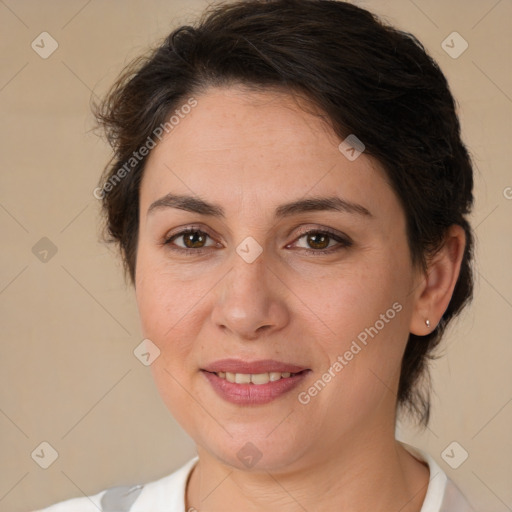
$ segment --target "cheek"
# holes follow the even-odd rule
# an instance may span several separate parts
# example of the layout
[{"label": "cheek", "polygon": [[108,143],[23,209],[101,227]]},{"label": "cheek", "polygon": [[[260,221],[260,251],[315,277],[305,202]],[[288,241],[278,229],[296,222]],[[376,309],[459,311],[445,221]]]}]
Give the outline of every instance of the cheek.
[{"label": "cheek", "polygon": [[184,316],[189,302],[188,296],[192,287],[180,283],[178,278],[170,273],[163,258],[159,257],[146,243],[139,243],[136,272],[136,299],[144,334],[149,337],[152,335],[162,343],[162,335],[178,322],[179,318]]},{"label": "cheek", "polygon": [[[388,331],[396,316],[396,311],[392,309],[393,304],[400,301],[401,294],[397,285],[396,277],[387,272],[383,272],[385,265],[379,265],[375,264],[349,270],[347,273],[342,273],[324,284],[323,289],[317,289],[314,294],[310,295],[321,318],[331,327],[333,342],[336,346],[339,339],[349,343],[368,328],[379,322],[378,327],[381,327],[381,315],[385,315],[384,320],[390,320],[381,331]],[[388,315],[385,313],[391,309]]]},{"label": "cheek", "polygon": [[172,279],[158,263],[153,261],[142,250],[137,263],[136,299],[143,336],[157,345],[161,352],[160,357],[154,362],[159,364],[171,359],[176,361],[176,357],[171,357],[173,352],[186,352],[187,339],[180,335],[182,329],[186,326],[192,305],[194,294],[193,287],[184,286]]},{"label": "cheek", "polygon": [[162,399],[175,418],[186,431],[191,432],[196,427],[192,418],[201,414],[201,411],[192,411],[195,402],[190,398],[190,374],[195,368],[191,359],[194,338],[196,338],[193,303],[198,301],[197,290],[179,284],[164,272],[157,270],[157,265],[152,265],[142,256],[138,263],[138,269],[136,289],[136,296],[143,336],[151,340],[160,349],[160,354],[150,366],[155,384]]},{"label": "cheek", "polygon": [[328,292],[323,294],[321,302],[316,305],[326,323],[330,327],[331,335],[323,339],[322,346],[331,365],[337,360],[336,367],[331,366],[331,373],[335,374],[332,399],[345,405],[362,399],[369,404],[377,400],[397,383],[401,361],[408,335],[410,308],[409,280],[406,260],[401,267],[389,257],[382,259],[381,264],[365,267],[344,276],[340,276],[336,283],[332,282]]}]

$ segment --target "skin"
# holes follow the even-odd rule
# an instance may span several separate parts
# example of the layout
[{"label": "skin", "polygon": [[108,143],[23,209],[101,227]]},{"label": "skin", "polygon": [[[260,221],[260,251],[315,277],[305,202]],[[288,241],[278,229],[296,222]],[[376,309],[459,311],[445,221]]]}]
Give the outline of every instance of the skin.
[{"label": "skin", "polygon": [[[428,468],[394,440],[396,398],[401,360],[409,334],[427,335],[426,318],[434,328],[448,305],[459,271],[464,245],[464,230],[453,225],[447,233],[445,245],[433,258],[426,273],[412,265],[407,241],[405,215],[378,162],[364,153],[351,162],[337,148],[341,141],[322,118],[304,109],[285,92],[250,92],[236,86],[210,89],[197,96],[198,105],[159,143],[149,156],[140,190],[140,226],[136,272],[136,295],[143,333],[162,351],[151,367],[158,388],[167,407],[196,443],[200,459],[188,482],[185,505],[201,511],[326,511],[330,510],[418,512],[421,508],[429,478]],[[302,386],[265,405],[239,406],[220,399],[200,370],[205,364],[231,356],[245,360],[276,359],[311,369]],[[366,327],[372,326],[397,302],[403,309],[305,406],[298,401],[298,395],[320,378]],[[301,212],[285,218],[274,218],[274,210],[281,204],[298,199],[334,195],[367,208],[371,215],[336,211]],[[169,207],[147,212],[152,203],[168,193],[192,195],[224,208],[224,219]],[[330,237],[320,248],[339,248],[329,254],[311,254],[319,248],[303,232],[328,228],[353,241],[348,247]],[[189,226],[207,234],[198,253],[186,255],[177,250],[190,247],[182,235],[166,246],[163,240]],[[256,239],[263,252],[249,264],[235,250],[248,235]],[[253,468],[247,468],[236,455],[250,441],[263,456]]]}]

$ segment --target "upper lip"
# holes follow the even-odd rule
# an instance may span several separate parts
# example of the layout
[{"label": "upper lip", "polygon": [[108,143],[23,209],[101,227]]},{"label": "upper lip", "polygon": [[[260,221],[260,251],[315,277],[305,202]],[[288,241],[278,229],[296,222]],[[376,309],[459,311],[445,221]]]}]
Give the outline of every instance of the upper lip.
[{"label": "upper lip", "polygon": [[297,373],[307,369],[307,368],[287,363],[274,360],[267,360],[245,361],[238,359],[223,359],[211,363],[202,368],[203,370],[214,373],[223,372],[250,374],[257,374],[273,372],[282,372]]}]

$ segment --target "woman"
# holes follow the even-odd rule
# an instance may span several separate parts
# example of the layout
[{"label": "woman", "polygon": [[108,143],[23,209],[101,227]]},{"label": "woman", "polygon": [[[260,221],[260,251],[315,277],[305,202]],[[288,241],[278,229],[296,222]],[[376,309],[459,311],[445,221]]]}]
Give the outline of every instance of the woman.
[{"label": "woman", "polygon": [[112,489],[52,506],[46,511],[281,511],[468,511],[472,508],[431,457],[395,440],[396,414],[411,413],[426,426],[429,412],[426,363],[450,321],[472,297],[472,231],[466,219],[472,204],[472,165],[461,137],[454,102],[443,74],[414,37],[384,24],[369,12],[347,3],[324,0],[251,0],[212,7],[195,27],[180,27],[150,56],[133,64],[119,80],[97,113],[116,154],[94,195],[102,199],[109,236],[117,242],[135,291],[146,345],[143,350],[165,404],[197,444],[198,456],[172,475],[146,485]]}]

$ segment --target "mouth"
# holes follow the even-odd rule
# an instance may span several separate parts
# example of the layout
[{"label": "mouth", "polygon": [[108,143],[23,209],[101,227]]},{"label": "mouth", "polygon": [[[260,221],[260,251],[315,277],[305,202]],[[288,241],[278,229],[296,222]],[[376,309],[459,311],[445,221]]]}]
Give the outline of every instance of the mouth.
[{"label": "mouth", "polygon": [[291,392],[312,370],[303,367],[271,360],[248,362],[233,359],[218,361],[208,366],[201,371],[215,392],[225,401],[238,405],[259,405],[266,404]]},{"label": "mouth", "polygon": [[216,376],[231,383],[242,384],[247,384],[262,385],[267,384],[270,382],[276,382],[282,379],[286,379],[298,375],[307,370],[302,370],[304,371],[294,373],[288,372],[270,372],[253,374],[226,372],[222,371],[218,372],[213,372]]}]

